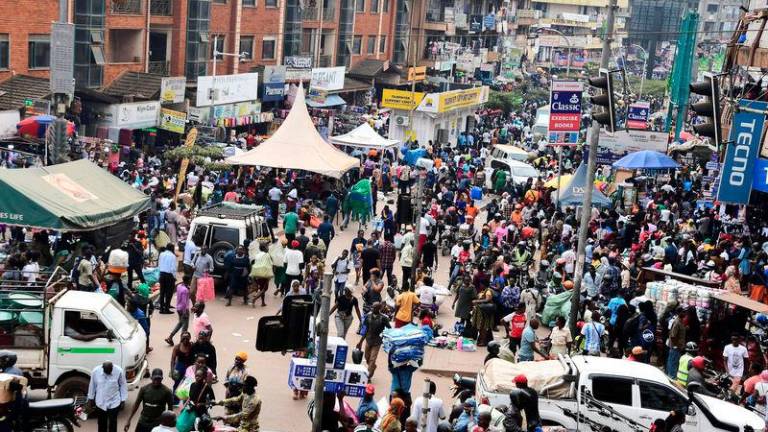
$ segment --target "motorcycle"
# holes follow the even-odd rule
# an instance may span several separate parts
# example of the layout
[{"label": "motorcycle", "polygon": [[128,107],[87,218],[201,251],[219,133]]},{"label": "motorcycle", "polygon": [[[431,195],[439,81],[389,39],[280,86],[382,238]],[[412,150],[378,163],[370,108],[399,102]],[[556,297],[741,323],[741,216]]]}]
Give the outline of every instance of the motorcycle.
[{"label": "motorcycle", "polygon": [[457,399],[460,394],[465,391],[469,391],[473,396],[476,391],[476,379],[467,377],[463,377],[458,374],[453,374],[453,385],[451,386],[451,390],[453,393],[453,398]]},{"label": "motorcycle", "polygon": [[83,416],[83,408],[75,404],[75,400],[71,398],[64,398],[62,399],[50,399],[33,402],[29,402],[23,410],[17,424],[20,430],[26,432],[73,432],[75,426],[80,427],[79,419]]}]

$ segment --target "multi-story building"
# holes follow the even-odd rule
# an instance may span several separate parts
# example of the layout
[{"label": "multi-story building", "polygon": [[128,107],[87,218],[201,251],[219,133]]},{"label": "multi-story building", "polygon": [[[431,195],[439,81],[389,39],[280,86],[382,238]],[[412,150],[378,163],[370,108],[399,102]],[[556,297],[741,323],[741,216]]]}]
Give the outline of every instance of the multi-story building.
[{"label": "multi-story building", "polygon": [[749,5],[747,0],[700,0],[698,6],[699,17],[700,21],[699,26],[699,36],[697,42],[712,43],[719,43],[729,40],[737,26],[742,12],[741,13],[740,7]]},{"label": "multi-story building", "polygon": [[[365,59],[389,59],[392,52],[395,2],[400,0],[324,0],[321,20],[318,3],[306,1],[301,9],[298,0],[67,0],[68,21],[75,24],[74,74],[78,88],[102,88],[125,71],[146,72],[171,76],[185,76],[191,80],[199,76],[213,73],[213,43],[218,51],[241,56],[223,55],[216,59],[216,75],[247,72],[260,65],[282,64],[282,59],[289,55],[314,57],[314,65],[326,66],[343,65],[350,67]],[[48,77],[51,23],[58,20],[58,0],[0,0],[0,43],[0,82],[15,74]]]}]

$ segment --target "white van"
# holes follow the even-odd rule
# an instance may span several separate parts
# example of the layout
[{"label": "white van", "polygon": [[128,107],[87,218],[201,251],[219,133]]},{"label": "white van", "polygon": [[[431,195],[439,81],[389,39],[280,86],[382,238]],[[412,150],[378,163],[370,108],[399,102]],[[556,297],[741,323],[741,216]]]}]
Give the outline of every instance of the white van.
[{"label": "white van", "polygon": [[529,154],[525,149],[512,145],[496,144],[491,149],[489,157],[490,160],[513,161],[527,161],[529,158]]},{"label": "white van", "polygon": [[523,162],[515,160],[503,160],[491,159],[489,164],[485,167],[486,177],[486,188],[491,189],[493,188],[493,173],[499,169],[508,172],[508,179],[510,179],[516,184],[526,183],[529,178],[535,180],[542,174],[532,166]]},{"label": "white van", "polygon": [[549,106],[543,106],[537,109],[536,117],[534,126],[532,128],[532,134],[534,138],[534,141],[538,141],[541,138],[547,136],[548,132],[550,114],[550,110]]}]

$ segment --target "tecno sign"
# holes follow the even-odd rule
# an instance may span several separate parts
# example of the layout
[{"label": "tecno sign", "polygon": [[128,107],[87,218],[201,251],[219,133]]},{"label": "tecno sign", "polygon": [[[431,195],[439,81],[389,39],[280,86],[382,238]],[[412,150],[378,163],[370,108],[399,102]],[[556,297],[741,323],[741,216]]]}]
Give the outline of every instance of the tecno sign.
[{"label": "tecno sign", "polygon": [[733,161],[732,159],[731,171],[728,177],[729,183],[734,186],[741,186],[745,184],[745,180],[747,169],[750,159],[755,159],[751,157],[752,143],[754,136],[754,131],[757,121],[752,121],[739,124],[741,130],[743,131],[738,133],[736,140]]},{"label": "tecno sign", "polygon": [[718,201],[735,204],[745,204],[749,203],[754,175],[755,166],[766,117],[763,113],[768,107],[768,103],[759,101],[740,100],[739,107],[745,109],[737,110],[733,118],[733,126],[730,133],[731,144],[727,147],[717,194]]}]

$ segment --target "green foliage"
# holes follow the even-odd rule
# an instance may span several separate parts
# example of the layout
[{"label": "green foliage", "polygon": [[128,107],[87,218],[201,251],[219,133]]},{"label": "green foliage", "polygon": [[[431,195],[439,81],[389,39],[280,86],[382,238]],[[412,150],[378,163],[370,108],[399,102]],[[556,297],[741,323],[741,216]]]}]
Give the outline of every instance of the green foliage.
[{"label": "green foliage", "polygon": [[[668,84],[666,80],[651,80],[645,79],[643,86],[643,98],[652,97],[663,98],[666,92]],[[641,80],[639,76],[629,76],[628,78],[632,90],[635,94],[639,92]]]},{"label": "green foliage", "polygon": [[201,164],[207,159],[215,160],[224,158],[222,149],[214,146],[206,146],[194,145],[190,147],[181,146],[165,152],[164,155],[168,160],[180,160],[186,158],[190,159],[190,161],[197,164]]},{"label": "green foliage", "polygon": [[548,98],[548,89],[543,89],[537,88],[533,89],[529,89],[525,92],[519,89],[515,89],[509,92],[501,91],[490,91],[489,99],[485,106],[486,108],[493,109],[499,109],[507,113],[513,112],[520,108],[525,100],[546,99]]}]

